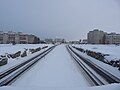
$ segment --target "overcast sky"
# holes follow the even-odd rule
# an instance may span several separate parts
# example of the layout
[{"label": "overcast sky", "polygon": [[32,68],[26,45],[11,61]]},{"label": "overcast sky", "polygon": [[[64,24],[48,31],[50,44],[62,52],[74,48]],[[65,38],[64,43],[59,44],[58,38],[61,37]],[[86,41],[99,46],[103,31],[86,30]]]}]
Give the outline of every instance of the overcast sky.
[{"label": "overcast sky", "polygon": [[32,34],[36,35],[42,38],[55,38],[55,37],[75,40],[76,39],[86,38],[87,33],[92,30],[97,28],[104,31],[109,32],[113,32],[120,33],[120,0],[0,0],[0,29],[3,31],[9,31],[11,30],[16,32],[20,32]]}]

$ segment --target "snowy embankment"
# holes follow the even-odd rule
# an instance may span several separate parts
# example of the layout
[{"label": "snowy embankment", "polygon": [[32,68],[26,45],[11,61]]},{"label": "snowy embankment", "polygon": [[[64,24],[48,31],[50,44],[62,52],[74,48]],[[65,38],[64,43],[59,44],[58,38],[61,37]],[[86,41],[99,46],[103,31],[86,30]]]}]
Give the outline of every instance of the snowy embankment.
[{"label": "snowy embankment", "polygon": [[68,88],[70,87],[65,88],[61,87],[41,87],[37,86],[33,87],[23,87],[19,86],[21,87],[6,86],[0,87],[0,90],[120,90],[120,84],[110,84],[108,85],[101,86],[87,87],[78,87],[70,88],[72,87]]},{"label": "snowy embankment", "polygon": [[84,45],[86,44],[83,44],[79,45],[72,45],[75,46],[85,49],[86,51],[87,49],[92,51],[99,52],[105,54],[109,54],[109,56],[105,56],[106,59],[110,61],[113,60],[119,60],[120,58],[120,53],[119,55],[120,51],[120,46],[116,45],[94,45],[88,44]]},{"label": "snowy embankment", "polygon": [[[40,47],[48,46],[49,47],[54,46],[51,44],[18,44],[14,45],[10,44],[0,44],[0,55],[5,55],[6,53],[11,54],[19,51],[24,52],[26,48],[27,49],[32,49]],[[0,72],[4,71],[10,68],[23,62],[37,55],[47,49],[48,48],[44,49],[43,49],[38,52],[32,54],[29,52],[27,52],[27,56],[25,57],[18,57],[14,59],[10,58],[8,59],[8,63],[6,65],[0,66]]]},{"label": "snowy embankment", "polygon": [[96,59],[89,56],[85,53],[83,53],[79,51],[74,48],[72,48],[74,51],[83,57],[90,60],[90,61],[94,63],[105,70],[117,77],[120,78],[120,71],[116,68],[109,65],[98,60],[96,60]]},{"label": "snowy embankment", "polygon": [[86,45],[83,44],[79,45],[71,45],[73,46],[77,49],[81,51],[82,49],[83,51],[81,52],[85,51],[83,52],[90,56],[96,58],[96,59],[108,64],[119,69],[117,70],[120,70],[120,54],[119,56],[120,46],[118,45],[92,45],[88,44]]}]

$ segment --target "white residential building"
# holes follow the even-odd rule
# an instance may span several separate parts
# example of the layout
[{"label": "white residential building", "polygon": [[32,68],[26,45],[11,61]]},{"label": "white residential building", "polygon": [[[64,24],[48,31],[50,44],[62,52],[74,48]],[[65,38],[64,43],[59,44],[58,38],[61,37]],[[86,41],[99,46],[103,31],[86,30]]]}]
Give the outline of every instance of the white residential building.
[{"label": "white residential building", "polygon": [[108,34],[107,33],[105,43],[108,44],[120,44],[120,34],[112,33]]},{"label": "white residential building", "polygon": [[5,44],[12,43],[21,44],[25,44],[29,43],[27,44],[31,43],[30,44],[34,43],[38,43],[39,41],[38,42],[39,38],[34,35],[32,35],[24,34],[20,32],[16,33],[16,32],[9,31],[6,33],[2,31],[0,31],[0,44]]},{"label": "white residential building", "polygon": [[89,31],[89,33],[87,35],[88,44],[103,44],[104,43],[104,39],[105,33],[104,32],[97,29],[96,29],[92,31]]}]

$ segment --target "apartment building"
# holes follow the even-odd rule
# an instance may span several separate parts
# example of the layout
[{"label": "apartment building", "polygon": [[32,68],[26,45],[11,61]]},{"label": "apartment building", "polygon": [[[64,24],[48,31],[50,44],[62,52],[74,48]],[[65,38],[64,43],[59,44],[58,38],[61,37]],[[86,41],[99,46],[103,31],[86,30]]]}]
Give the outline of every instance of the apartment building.
[{"label": "apartment building", "polygon": [[47,38],[43,41],[48,44],[54,43],[54,40],[50,38]]},{"label": "apartment building", "polygon": [[120,44],[120,34],[112,33],[108,33],[110,34],[106,34],[106,38],[105,43],[108,44]]},{"label": "apartment building", "polygon": [[87,35],[88,44],[103,44],[104,43],[104,39],[105,33],[103,31],[96,29],[92,31],[89,31],[89,33]]},{"label": "apartment building", "polygon": [[92,30],[94,31],[90,31],[87,35],[88,44],[120,44],[120,34],[112,33],[106,33],[102,31],[98,30]]},{"label": "apartment building", "polygon": [[24,34],[21,32],[16,32],[8,31],[7,33],[2,31],[0,31],[0,44],[7,44],[12,43],[16,44],[14,43],[19,44],[27,44],[38,43],[39,42],[38,39],[39,41],[38,37],[37,37],[34,35]]},{"label": "apartment building", "polygon": [[55,38],[54,41],[56,43],[65,43],[65,39],[57,38]]},{"label": "apartment building", "polygon": [[3,36],[4,36],[2,32],[0,32],[0,43],[3,43]]}]

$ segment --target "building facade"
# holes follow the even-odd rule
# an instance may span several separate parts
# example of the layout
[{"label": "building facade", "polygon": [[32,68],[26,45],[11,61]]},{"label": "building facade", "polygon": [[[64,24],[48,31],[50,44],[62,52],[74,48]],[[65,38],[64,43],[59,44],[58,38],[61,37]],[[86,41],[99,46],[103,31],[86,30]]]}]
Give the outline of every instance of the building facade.
[{"label": "building facade", "polygon": [[88,40],[87,42],[87,39],[83,39],[81,43],[83,44],[87,44]]},{"label": "building facade", "polygon": [[102,31],[98,30],[92,30],[94,31],[90,31],[87,35],[88,44],[120,44],[120,34],[112,33],[106,33]]},{"label": "building facade", "polygon": [[92,31],[89,31],[88,35],[87,33],[87,38],[88,44],[103,44],[104,43],[104,39],[105,33],[104,32],[97,29],[96,29]]},{"label": "building facade", "polygon": [[10,31],[9,31],[6,33],[2,31],[0,31],[0,44],[7,44],[11,43],[16,44],[31,44],[40,42],[36,40],[40,40],[41,39],[37,39],[39,38],[34,35],[24,34],[21,32],[16,32],[18,33]]},{"label": "building facade", "polygon": [[120,44],[120,34],[112,33],[108,34],[106,34],[106,38],[105,43],[108,44]]},{"label": "building facade", "polygon": [[54,43],[60,43],[58,44],[65,43],[65,39],[57,38],[55,38],[54,41]]},{"label": "building facade", "polygon": [[50,44],[54,43],[54,40],[50,38],[46,38],[44,41],[46,42],[44,43]]}]

